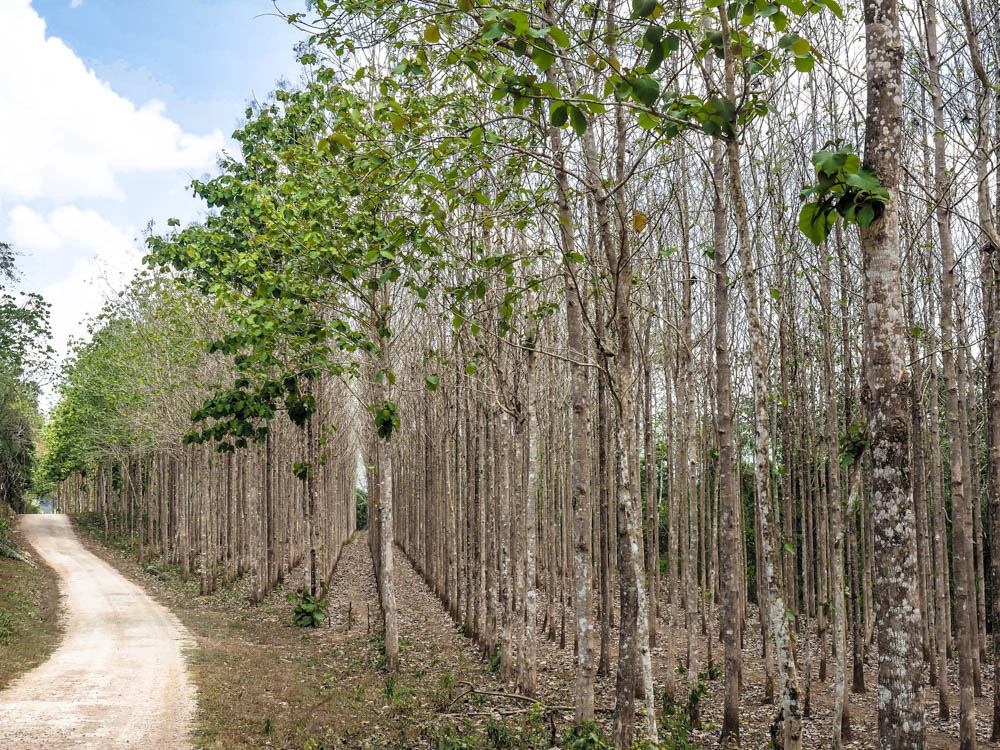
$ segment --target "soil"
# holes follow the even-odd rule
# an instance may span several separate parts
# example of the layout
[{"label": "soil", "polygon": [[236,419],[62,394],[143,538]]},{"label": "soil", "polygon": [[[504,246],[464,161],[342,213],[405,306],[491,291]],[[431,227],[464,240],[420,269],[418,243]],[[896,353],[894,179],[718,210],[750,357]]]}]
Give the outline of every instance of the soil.
[{"label": "soil", "polygon": [[[564,623],[571,627],[574,620],[555,605],[555,629],[538,627],[538,697],[527,700],[502,683],[478,646],[464,636],[419,574],[398,549],[395,581],[401,633],[401,670],[396,676],[385,673],[381,651],[378,602],[365,533],[360,532],[345,548],[326,592],[327,617],[319,629],[292,626],[293,593],[303,578],[297,570],[259,606],[250,603],[247,581],[207,597],[198,595],[196,580],[182,584],[173,569],[152,564],[137,565],[133,551],[108,549],[91,536],[83,537],[90,548],[147,588],[178,615],[197,642],[191,665],[200,700],[193,743],[199,748],[548,748],[558,743],[572,724],[573,634],[559,632]],[[750,608],[744,652],[744,683],[741,707],[742,747],[768,747],[776,706],[764,701],[760,634],[756,612]],[[671,747],[717,747],[722,708],[721,644],[713,640],[714,670],[707,670],[707,640],[696,623],[694,645],[701,671],[696,679],[707,687],[700,701],[701,726],[693,730],[680,726]],[[819,657],[813,637],[811,714],[803,720],[803,747],[828,748],[832,713],[833,660],[828,659],[826,680],[818,681]],[[865,664],[866,693],[849,694],[852,734],[845,748],[877,747],[876,656],[874,643]],[[936,689],[927,689],[928,748],[939,750],[958,748],[957,673],[949,673],[952,720],[943,722],[937,718]],[[610,649],[612,672],[597,681],[598,725],[610,730],[618,631],[613,628]],[[992,711],[993,666],[982,665],[985,696],[977,701],[980,747],[993,747],[988,741]],[[680,622],[675,633],[677,700],[686,701],[688,676],[683,668],[687,634]],[[658,643],[653,652],[657,690],[661,689],[666,666],[666,621],[660,617]],[[543,589],[539,591],[539,616],[547,611]],[[801,635],[797,647],[803,669],[805,640]]]},{"label": "soil", "polygon": [[79,543],[66,515],[32,515],[23,517],[20,528],[25,538],[55,572],[65,599],[65,634],[61,644],[43,664],[17,679],[0,694],[0,747],[90,748],[188,748],[187,738],[196,701],[193,687],[188,678],[183,651],[190,639],[177,618]]}]

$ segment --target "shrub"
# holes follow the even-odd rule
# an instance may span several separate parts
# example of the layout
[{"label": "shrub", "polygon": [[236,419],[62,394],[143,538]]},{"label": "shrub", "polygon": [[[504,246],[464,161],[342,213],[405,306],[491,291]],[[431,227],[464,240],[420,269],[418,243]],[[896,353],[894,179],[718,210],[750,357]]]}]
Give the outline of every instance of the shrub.
[{"label": "shrub", "polygon": [[293,621],[296,626],[301,627],[316,627],[320,625],[325,617],[327,605],[325,601],[319,600],[308,592],[305,588],[300,588],[297,592],[299,599],[293,614]]}]

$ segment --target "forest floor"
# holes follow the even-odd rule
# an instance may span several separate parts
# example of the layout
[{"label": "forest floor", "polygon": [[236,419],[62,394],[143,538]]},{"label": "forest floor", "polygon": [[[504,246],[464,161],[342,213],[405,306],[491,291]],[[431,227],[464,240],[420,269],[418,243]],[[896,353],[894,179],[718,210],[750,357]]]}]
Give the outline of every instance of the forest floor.
[{"label": "forest floor", "polygon": [[[553,641],[539,628],[538,655],[538,702],[522,700],[498,679],[494,668],[452,622],[439,601],[401,552],[397,552],[396,593],[400,616],[401,669],[396,676],[385,673],[382,661],[377,596],[365,532],[359,532],[345,549],[329,587],[327,620],[319,629],[294,628],[289,593],[299,586],[296,572],[259,605],[250,605],[247,584],[239,582],[206,598],[197,594],[197,576],[182,584],[173,569],[154,565],[139,566],[130,551],[104,547],[93,530],[86,542],[90,548],[147,588],[178,615],[196,641],[191,667],[199,698],[194,745],[199,748],[440,748],[448,750],[483,748],[547,748],[563,744],[572,719],[573,654],[571,633],[560,649],[558,627],[563,621],[557,605]],[[743,748],[767,748],[776,707],[763,702],[763,676],[758,621],[751,615],[745,646],[741,717]],[[706,640],[700,633],[694,642],[705,692],[699,702],[702,727],[691,730],[682,719],[674,723],[670,748],[716,747],[721,720],[723,683],[720,669],[706,669]],[[811,713],[802,723],[805,748],[829,747],[834,662],[828,661],[826,681],[817,681],[819,660],[813,641]],[[876,671],[874,645],[865,670],[867,693],[850,694],[852,737],[844,747],[869,748],[877,746]],[[952,721],[937,720],[937,690],[927,690],[928,748],[958,748],[957,673],[949,673]],[[613,629],[609,650],[612,675],[597,678],[598,723],[607,731],[614,699],[614,669],[618,632]],[[980,744],[987,748],[992,710],[992,665],[983,665],[984,698],[977,700]],[[653,649],[654,673],[659,691],[666,666],[665,622],[660,619],[660,643]],[[685,629],[678,627],[675,646],[680,665],[686,650]],[[686,701],[686,674],[678,667],[677,700]],[[714,665],[721,666],[721,644],[714,643]],[[543,591],[537,607],[541,618],[547,609]]]},{"label": "forest floor", "polygon": [[65,633],[58,647],[44,663],[19,677],[0,693],[0,747],[49,748],[56,750],[81,747],[101,748],[152,747],[172,750],[187,747],[186,739],[195,704],[194,691],[188,679],[182,652],[187,636],[176,617],[110,566],[82,547],[65,515],[23,515],[19,528],[38,554],[55,570],[65,609]]},{"label": "forest floor", "polygon": [[397,748],[428,747],[449,749],[551,747],[551,727],[544,714],[522,700],[469,693],[470,687],[500,694],[504,690],[474,646],[453,625],[440,604],[402,554],[397,555],[397,600],[399,605],[401,670],[394,676],[384,672],[376,588],[365,532],[359,532],[345,548],[328,588],[328,615],[321,628],[295,628],[288,594],[299,587],[300,576],[294,573],[259,605],[250,605],[248,584],[243,581],[209,596],[199,596],[197,576],[182,584],[175,569],[148,564],[140,567],[131,551],[104,545],[96,528],[78,525],[88,547],[148,590],[177,614],[195,640],[190,666],[200,702],[193,739],[196,748]]},{"label": "forest floor", "polygon": [[35,667],[45,660],[58,642],[62,629],[60,617],[60,596],[55,572],[41,557],[16,526],[10,538],[17,546],[29,552],[37,565],[35,569],[23,562],[0,557],[0,691],[22,673]]}]

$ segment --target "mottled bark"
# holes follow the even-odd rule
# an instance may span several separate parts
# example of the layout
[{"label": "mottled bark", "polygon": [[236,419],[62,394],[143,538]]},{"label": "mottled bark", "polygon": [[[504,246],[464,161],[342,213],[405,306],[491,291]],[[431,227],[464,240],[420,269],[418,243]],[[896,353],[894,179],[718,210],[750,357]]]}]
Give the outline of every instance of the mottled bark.
[{"label": "mottled bark", "polygon": [[864,165],[874,170],[893,200],[883,205],[879,215],[861,234],[865,286],[867,339],[866,374],[871,416],[869,431],[872,461],[872,513],[875,553],[875,588],[878,621],[879,689],[878,697],[879,743],[884,750],[904,750],[924,747],[924,716],[920,632],[921,605],[916,580],[916,526],[910,492],[908,389],[901,289],[898,204],[902,130],[901,85],[902,42],[900,37],[897,0],[863,0],[866,48],[867,105]]}]

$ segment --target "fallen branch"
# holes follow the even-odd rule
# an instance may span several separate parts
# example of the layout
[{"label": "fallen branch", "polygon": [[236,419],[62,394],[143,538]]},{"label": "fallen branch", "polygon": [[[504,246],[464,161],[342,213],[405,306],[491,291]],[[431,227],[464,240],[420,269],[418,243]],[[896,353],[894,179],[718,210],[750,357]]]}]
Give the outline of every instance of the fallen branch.
[{"label": "fallen branch", "polygon": [[23,562],[36,569],[37,565],[26,551],[22,550],[6,538],[0,537],[0,556]]}]

